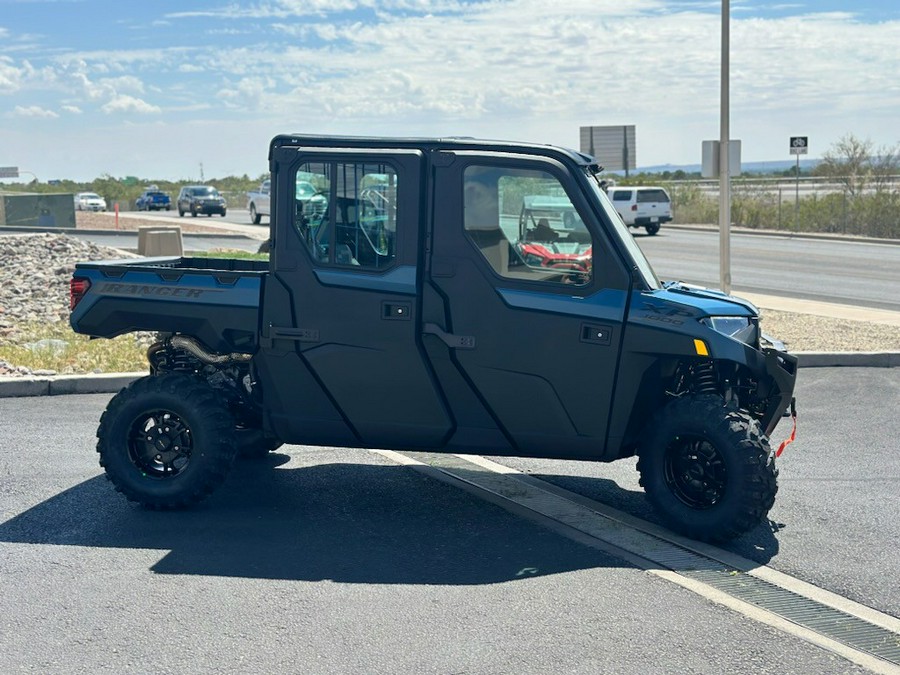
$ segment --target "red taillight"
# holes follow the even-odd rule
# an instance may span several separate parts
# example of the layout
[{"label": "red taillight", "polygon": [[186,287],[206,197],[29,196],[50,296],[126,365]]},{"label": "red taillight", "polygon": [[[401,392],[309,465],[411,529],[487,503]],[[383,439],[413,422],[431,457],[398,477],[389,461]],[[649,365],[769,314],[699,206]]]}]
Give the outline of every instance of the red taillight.
[{"label": "red taillight", "polygon": [[70,311],[74,310],[79,301],[82,299],[90,287],[90,282],[88,279],[84,278],[73,277],[70,282]]}]

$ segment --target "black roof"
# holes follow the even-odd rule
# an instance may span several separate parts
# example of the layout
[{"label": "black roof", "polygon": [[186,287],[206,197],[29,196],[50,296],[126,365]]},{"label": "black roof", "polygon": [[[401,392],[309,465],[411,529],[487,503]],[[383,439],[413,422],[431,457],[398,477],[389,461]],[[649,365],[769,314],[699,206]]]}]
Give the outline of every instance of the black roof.
[{"label": "black roof", "polygon": [[270,145],[269,159],[277,147],[341,147],[365,149],[370,148],[384,149],[388,148],[417,149],[424,151],[455,150],[475,150],[512,153],[521,152],[565,159],[584,165],[592,165],[597,163],[593,157],[571,149],[547,144],[478,139],[467,137],[424,138],[410,137],[329,136],[301,134],[282,134],[273,138]]}]

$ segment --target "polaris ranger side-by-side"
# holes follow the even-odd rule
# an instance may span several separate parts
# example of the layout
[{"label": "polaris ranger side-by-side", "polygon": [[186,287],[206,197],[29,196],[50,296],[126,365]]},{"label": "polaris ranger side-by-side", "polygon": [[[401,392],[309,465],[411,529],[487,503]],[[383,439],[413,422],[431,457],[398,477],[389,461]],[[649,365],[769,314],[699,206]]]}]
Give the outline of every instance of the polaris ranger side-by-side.
[{"label": "polaris ranger side-by-side", "polygon": [[654,506],[673,529],[700,540],[734,538],[759,523],[775,502],[777,472],[767,438],[792,405],[797,360],[760,333],[758,311],[748,301],[677,283],[661,284],[602,189],[593,158],[557,147],[472,140],[348,138],[282,135],[271,142],[271,240],[269,261],[163,258],[78,264],[71,283],[71,324],[77,332],[106,338],[132,331],[157,331],[160,339],[148,349],[149,373],[113,397],[99,423],[97,449],[109,479],[127,498],[152,508],[186,507],[205,497],[222,482],[237,454],[265,453],[284,443],[610,461],[637,455],[641,482]]}]

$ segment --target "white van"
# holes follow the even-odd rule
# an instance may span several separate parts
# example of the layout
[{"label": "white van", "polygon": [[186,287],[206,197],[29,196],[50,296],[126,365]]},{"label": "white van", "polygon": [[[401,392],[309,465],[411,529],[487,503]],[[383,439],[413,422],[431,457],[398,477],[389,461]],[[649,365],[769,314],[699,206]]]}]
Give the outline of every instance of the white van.
[{"label": "white van", "polygon": [[659,231],[661,224],[672,220],[671,200],[666,190],[662,187],[648,186],[615,186],[608,189],[608,193],[613,205],[625,224],[630,227],[645,227],[648,235],[654,235]]}]

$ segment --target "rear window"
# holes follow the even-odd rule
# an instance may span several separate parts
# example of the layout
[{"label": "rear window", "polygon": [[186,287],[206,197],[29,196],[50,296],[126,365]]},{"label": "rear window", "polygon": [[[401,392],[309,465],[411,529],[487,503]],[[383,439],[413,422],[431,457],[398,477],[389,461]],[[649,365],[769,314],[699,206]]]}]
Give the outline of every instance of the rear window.
[{"label": "rear window", "polygon": [[656,202],[661,202],[666,203],[670,201],[668,194],[663,189],[642,189],[637,192],[637,203]]},{"label": "rear window", "polygon": [[611,199],[614,201],[629,201],[631,197],[631,190],[615,190],[611,192]]}]

